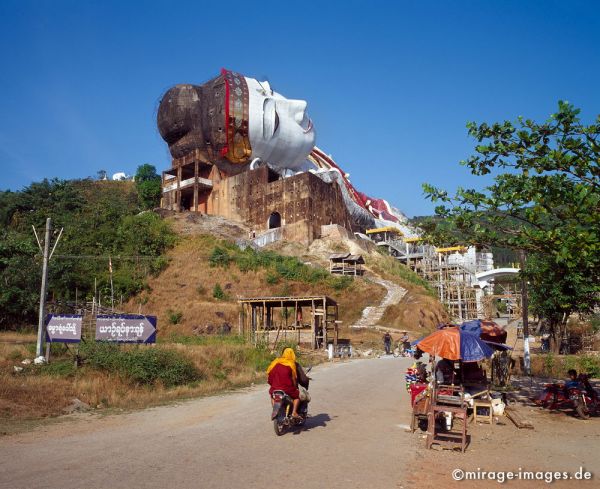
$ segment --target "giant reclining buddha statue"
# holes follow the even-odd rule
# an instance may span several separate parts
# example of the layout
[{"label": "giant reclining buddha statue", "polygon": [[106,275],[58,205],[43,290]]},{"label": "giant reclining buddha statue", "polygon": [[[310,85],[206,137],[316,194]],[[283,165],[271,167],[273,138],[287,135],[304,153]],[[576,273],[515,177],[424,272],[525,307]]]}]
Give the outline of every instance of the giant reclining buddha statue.
[{"label": "giant reclining buddha statue", "polygon": [[268,82],[263,82],[223,69],[220,75],[201,85],[181,84],[172,87],[163,95],[158,108],[157,121],[160,134],[167,144],[173,158],[180,158],[198,149],[225,174],[233,175],[265,164],[284,177],[301,172],[310,171],[326,182],[336,181],[342,190],[344,201],[356,225],[364,229],[406,222],[405,216],[382,199],[373,199],[357,191],[350,182],[346,173],[325,153],[315,146],[316,134],[313,123],[306,111],[307,105],[306,101],[287,98],[272,90]]}]

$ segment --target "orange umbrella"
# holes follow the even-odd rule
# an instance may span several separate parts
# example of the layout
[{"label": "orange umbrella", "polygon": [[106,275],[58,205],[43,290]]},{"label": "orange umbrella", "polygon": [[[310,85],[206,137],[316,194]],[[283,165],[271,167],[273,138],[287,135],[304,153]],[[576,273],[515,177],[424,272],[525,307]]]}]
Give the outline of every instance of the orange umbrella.
[{"label": "orange umbrella", "polygon": [[439,330],[422,339],[417,345],[419,349],[432,355],[451,360],[460,360],[460,333],[458,328],[452,327],[449,327]]},{"label": "orange umbrella", "polygon": [[478,337],[477,335],[463,331],[456,327],[449,327],[437,331],[417,342],[417,347],[421,350],[435,356],[451,360],[461,360],[464,362],[478,361],[493,356],[493,350]]}]

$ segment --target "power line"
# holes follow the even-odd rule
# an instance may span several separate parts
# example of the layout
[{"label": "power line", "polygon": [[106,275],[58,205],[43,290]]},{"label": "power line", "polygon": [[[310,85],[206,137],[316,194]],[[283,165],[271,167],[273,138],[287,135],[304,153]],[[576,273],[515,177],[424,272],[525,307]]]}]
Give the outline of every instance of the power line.
[{"label": "power line", "polygon": [[104,260],[108,261],[109,257],[114,260],[154,260],[161,257],[162,255],[151,256],[145,255],[116,256],[112,255],[54,255],[53,258],[66,259],[79,259]]}]

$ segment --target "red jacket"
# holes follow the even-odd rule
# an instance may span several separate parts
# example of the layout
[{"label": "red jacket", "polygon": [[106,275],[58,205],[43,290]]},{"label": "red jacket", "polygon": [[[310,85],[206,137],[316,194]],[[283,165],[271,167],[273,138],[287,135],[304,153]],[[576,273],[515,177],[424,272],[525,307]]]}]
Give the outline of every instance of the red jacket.
[{"label": "red jacket", "polygon": [[299,393],[297,385],[293,379],[292,368],[280,364],[276,364],[270,372],[268,376],[268,382],[271,386],[269,392],[272,396],[273,391],[277,390],[281,390],[294,399],[299,399]]}]

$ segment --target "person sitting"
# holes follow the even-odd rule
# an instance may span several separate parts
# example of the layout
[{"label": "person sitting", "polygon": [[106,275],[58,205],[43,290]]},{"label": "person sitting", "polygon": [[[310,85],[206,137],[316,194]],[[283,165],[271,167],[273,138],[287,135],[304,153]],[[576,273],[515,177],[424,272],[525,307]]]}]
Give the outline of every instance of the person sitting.
[{"label": "person sitting", "polygon": [[[562,387],[563,391],[563,395],[568,398],[569,396],[569,390],[573,388],[580,388],[581,386],[579,382],[577,371],[575,369],[571,369],[567,371],[568,378]],[[558,387],[560,390],[560,383]]]},{"label": "person sitting", "polygon": [[577,371],[573,369],[571,369],[567,372],[570,379],[566,381],[565,385],[565,389],[576,388],[580,386],[580,384],[578,376]]},{"label": "person sitting", "polygon": [[435,373],[435,378],[437,383],[446,385],[454,383],[454,366],[453,362],[447,359],[442,359],[436,364]]},{"label": "person sitting", "polygon": [[[267,369],[268,378],[268,382],[270,386],[269,393],[271,397],[272,405],[274,401],[272,396],[274,391],[279,390],[285,392],[293,401],[292,418],[300,418],[298,411],[300,403],[300,393],[298,387],[298,366],[293,348],[286,347],[283,351],[281,356],[273,360]],[[307,384],[307,378],[303,371],[302,372],[305,378],[301,379]]]},{"label": "person sitting", "polygon": [[468,383],[477,384],[486,384],[487,380],[485,372],[481,366],[476,362],[464,362],[462,365],[463,378],[464,382]]}]

